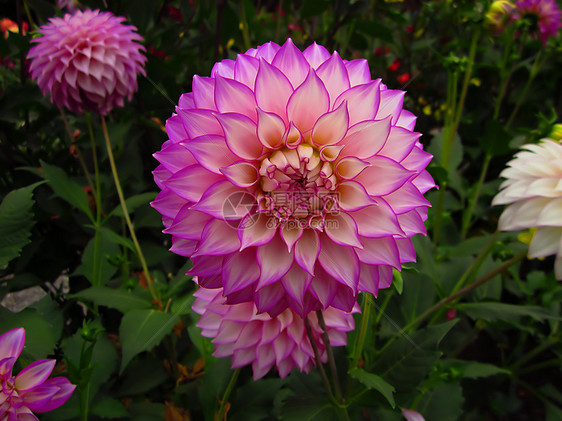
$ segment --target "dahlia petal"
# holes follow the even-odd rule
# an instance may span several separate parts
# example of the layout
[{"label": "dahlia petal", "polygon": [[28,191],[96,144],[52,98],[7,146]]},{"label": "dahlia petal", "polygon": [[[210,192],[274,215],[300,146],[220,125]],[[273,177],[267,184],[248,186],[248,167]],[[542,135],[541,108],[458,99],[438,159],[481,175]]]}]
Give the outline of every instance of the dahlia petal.
[{"label": "dahlia petal", "polygon": [[338,108],[331,112],[322,115],[317,121],[312,130],[312,140],[315,145],[319,146],[334,145],[342,140],[346,134],[348,129],[349,116],[347,110],[347,106],[345,102],[342,102]]},{"label": "dahlia petal", "polygon": [[397,215],[408,212],[421,206],[425,206],[427,207],[431,206],[430,202],[425,199],[420,191],[410,182],[406,182],[401,186],[399,190],[396,190],[391,193],[384,196],[384,200],[388,203]]},{"label": "dahlia petal", "polygon": [[498,224],[498,228],[501,230],[518,230],[536,226],[536,223],[538,215],[551,200],[550,198],[538,197],[514,203],[506,208],[500,217]]},{"label": "dahlia petal", "polygon": [[274,236],[270,242],[257,248],[257,261],[260,268],[260,277],[256,289],[258,290],[265,286],[277,281],[287,273],[293,264],[294,257],[293,253],[287,251],[284,243],[279,236]]},{"label": "dahlia petal", "polygon": [[414,114],[409,111],[405,110],[401,110],[398,120],[396,122],[396,126],[402,127],[407,129],[412,130],[414,129],[417,118]]},{"label": "dahlia petal", "polygon": [[297,242],[295,248],[295,260],[305,271],[314,276],[314,267],[320,251],[320,241],[317,233],[315,230],[305,229],[301,237]]},{"label": "dahlia petal", "polygon": [[367,264],[378,265],[389,265],[397,269],[401,270],[400,256],[396,241],[391,237],[386,237],[382,238],[363,238],[363,249],[354,249],[360,261]]},{"label": "dahlia petal", "polygon": [[423,194],[436,186],[435,182],[427,170],[423,170],[420,174],[411,180],[412,185],[413,185]]},{"label": "dahlia petal", "polygon": [[[375,297],[379,296],[378,295],[379,283],[379,273],[378,266],[361,263],[360,266],[360,275],[358,285],[358,289],[361,291],[365,291],[371,294]],[[372,298],[367,296],[367,300]]]},{"label": "dahlia petal", "polygon": [[[17,360],[17,357],[8,357],[10,358],[5,358],[0,360],[0,376],[11,377],[12,370],[14,365]],[[1,404],[2,394],[1,396],[0,394],[0,406]]]},{"label": "dahlia petal", "polygon": [[363,248],[358,234],[358,228],[356,223],[352,217],[346,213],[342,212],[334,215],[329,215],[325,218],[324,227],[324,231],[328,237],[334,241],[337,244],[344,246],[349,246]]},{"label": "dahlia petal", "polygon": [[355,181],[344,181],[339,184],[337,188],[338,196],[338,204],[340,208],[346,211],[354,211],[376,203],[375,199],[371,198],[363,186]]},{"label": "dahlia petal", "polygon": [[190,152],[188,151],[183,144],[173,143],[152,155],[163,165],[163,166],[171,172],[174,173],[191,164],[198,163]]},{"label": "dahlia petal", "polygon": [[295,125],[291,122],[283,138],[283,142],[285,146],[289,149],[296,149],[302,142],[303,138],[301,133]]},{"label": "dahlia petal", "polygon": [[234,345],[234,350],[242,349],[246,348],[253,347],[258,344],[260,340],[260,336],[261,331],[262,323],[258,321],[249,321],[244,324],[241,331],[239,336],[236,341]]},{"label": "dahlia petal", "polygon": [[49,401],[42,404],[40,408],[35,408],[31,406],[27,403],[27,392],[25,395],[25,404],[32,410],[36,412],[45,412],[53,410],[61,406],[67,401],[74,391],[76,387],[75,385],[71,384],[69,380],[63,377],[55,377],[47,380],[43,385],[49,387],[57,387],[58,391],[53,395]]},{"label": "dahlia petal", "polygon": [[236,200],[239,196],[244,194],[244,191],[225,180],[226,181],[220,181],[214,184],[208,189],[204,193],[200,201],[193,206],[192,209],[206,213],[216,218],[229,221],[240,220],[246,215],[249,210],[247,205]]},{"label": "dahlia petal", "polygon": [[412,236],[416,234],[426,235],[426,230],[423,218],[420,215],[417,210],[412,210],[405,213],[397,216],[398,221],[401,228],[408,237]]},{"label": "dahlia petal", "polygon": [[355,59],[345,63],[348,73],[351,88],[352,87],[367,83],[371,81],[371,74],[369,68],[368,61],[365,59]]},{"label": "dahlia petal", "polygon": [[400,115],[402,109],[405,93],[405,91],[387,89],[381,92],[380,106],[375,117],[378,120],[383,119],[389,116],[392,118],[392,124],[396,125]]},{"label": "dahlia petal", "polygon": [[162,232],[181,238],[199,241],[204,227],[211,218],[209,215],[202,212],[198,212],[193,210],[187,209],[188,205],[179,211],[173,223]]},{"label": "dahlia petal", "polygon": [[[281,283],[287,295],[293,299],[294,301],[291,306],[301,317],[305,317],[309,310],[305,308],[304,300],[306,292],[309,286],[313,276],[306,272],[298,265],[294,264],[286,274],[281,279]],[[294,322],[292,326],[295,326]]]},{"label": "dahlia petal", "polygon": [[[0,359],[11,358],[18,358],[22,351],[25,343],[25,329],[21,328],[17,328],[9,330],[0,336]],[[7,373],[0,371],[0,376]],[[10,369],[11,372],[11,366]]]},{"label": "dahlia petal", "polygon": [[342,93],[335,101],[333,107],[338,107],[342,102],[347,101],[350,119],[349,124],[351,126],[359,122],[367,120],[373,120],[380,104],[380,78],[378,80],[355,86]]},{"label": "dahlia petal", "polygon": [[259,64],[259,60],[255,58],[245,54],[238,54],[234,68],[234,79],[244,84],[250,88],[250,89],[254,90],[255,82]]},{"label": "dahlia petal", "polygon": [[345,180],[350,180],[354,178],[366,168],[371,165],[369,163],[358,158],[353,156],[349,156],[341,159],[338,161],[335,167],[335,173],[341,178]]},{"label": "dahlia petal", "polygon": [[295,224],[288,222],[286,222],[281,225],[280,230],[280,235],[286,245],[289,252],[291,252],[293,248],[296,243],[303,235],[304,230],[301,224]]},{"label": "dahlia petal", "polygon": [[256,100],[252,91],[252,90],[245,85],[237,81],[219,76],[216,77],[214,97],[217,108],[221,113],[227,113],[231,112],[241,114],[248,117],[255,122],[257,121],[256,106]]},{"label": "dahlia petal", "polygon": [[292,121],[302,134],[312,129],[318,118],[327,112],[329,108],[329,96],[322,82],[312,68],[304,82],[294,91],[289,100],[287,106],[287,115],[290,121]]},{"label": "dahlia petal", "polygon": [[286,109],[288,101],[294,90],[292,85],[283,72],[276,67],[264,60],[260,60],[259,68],[256,79],[255,86],[255,93],[256,101],[260,108],[264,111],[273,113],[279,116],[287,123],[287,116]]},{"label": "dahlia petal", "polygon": [[178,108],[189,109],[195,108],[196,106],[194,101],[194,97],[192,92],[188,93],[185,93],[181,95],[178,101]]},{"label": "dahlia petal", "polygon": [[391,131],[390,118],[378,121],[365,121],[357,124],[350,128],[345,139],[342,142],[345,146],[341,154],[342,157],[351,156],[360,159],[370,158],[381,151],[388,139]]},{"label": "dahlia petal", "polygon": [[256,53],[256,58],[264,58],[270,64],[279,50],[282,47],[275,43],[270,41],[270,42],[263,44],[257,48]]},{"label": "dahlia petal", "polygon": [[234,163],[228,167],[220,168],[221,173],[225,175],[230,182],[239,187],[247,188],[257,183],[259,179],[259,175],[258,170],[254,165],[248,162],[243,161],[239,161]]},{"label": "dahlia petal", "polygon": [[302,84],[309,72],[310,66],[303,54],[294,44],[292,40],[288,38],[281,48],[276,54],[271,64],[276,67],[286,75],[294,88]]},{"label": "dahlia petal", "polygon": [[235,344],[241,334],[242,327],[245,326],[241,323],[228,320],[223,320],[220,324],[220,328],[214,336],[215,336],[213,343],[217,344],[226,343],[233,343]]},{"label": "dahlia petal", "polygon": [[166,131],[172,142],[180,142],[187,139],[188,135],[184,125],[180,116],[175,115],[166,120]]},{"label": "dahlia petal", "polygon": [[214,184],[225,179],[220,175],[214,174],[200,165],[199,164],[188,166],[177,172],[165,181],[165,185],[179,196],[191,202],[198,202],[206,190],[208,189]]},{"label": "dahlia petal", "polygon": [[528,253],[529,257],[542,257],[547,256],[561,252],[560,246],[562,235],[562,228],[558,227],[541,227],[536,232],[533,237],[531,244],[530,244]]},{"label": "dahlia petal", "polygon": [[169,250],[179,255],[187,257],[191,256],[194,252],[197,246],[198,242],[194,240],[187,240],[182,238],[174,237],[172,239],[172,246]]},{"label": "dahlia petal", "polygon": [[186,142],[182,143],[193,155],[197,161],[206,169],[216,174],[220,174],[220,168],[229,166],[231,164],[239,160],[239,157],[232,152],[228,147],[225,141],[224,137],[215,135],[205,135]]},{"label": "dahlia petal", "polygon": [[416,262],[416,256],[414,247],[412,241],[408,238],[394,238],[395,241],[398,248],[401,263],[412,262]]},{"label": "dahlia petal", "polygon": [[398,163],[388,158],[381,156],[374,156],[368,159],[371,165],[355,178],[354,180],[362,184],[369,195],[376,196],[383,196],[391,193],[397,190],[405,184],[412,176],[415,172],[407,170]]},{"label": "dahlia petal", "polygon": [[195,252],[192,256],[195,257],[199,255],[223,255],[232,253],[240,249],[240,242],[237,235],[237,231],[227,222],[217,219],[211,219],[206,225],[202,232],[200,242]]},{"label": "dahlia petal", "polygon": [[277,223],[275,218],[262,213],[257,214],[248,214],[241,224],[238,230],[238,235],[240,239],[241,246],[241,250],[251,246],[260,246],[269,243],[274,238],[277,231]]},{"label": "dahlia petal", "polygon": [[163,189],[154,200],[149,204],[166,218],[173,218],[177,215],[178,211],[181,207],[185,205],[185,199],[181,198],[169,189]]},{"label": "dahlia petal", "polygon": [[341,246],[335,244],[324,236],[321,240],[321,248],[318,257],[319,262],[329,275],[333,276],[337,281],[349,287],[356,292],[359,276],[359,260],[353,248]]},{"label": "dahlia petal", "polygon": [[324,309],[331,305],[333,301],[335,295],[337,291],[337,283],[327,274],[323,268],[319,265],[316,269],[315,274],[310,284],[309,289],[310,293],[319,301]]},{"label": "dahlia petal", "polygon": [[390,206],[383,199],[378,199],[375,205],[368,206],[348,214],[354,220],[357,227],[358,234],[364,237],[377,238],[397,235],[406,236],[400,225],[396,215]]},{"label": "dahlia petal", "polygon": [[211,76],[214,78],[221,76],[226,78],[233,79],[234,75],[235,64],[234,60],[226,59],[215,64],[211,72]]},{"label": "dahlia petal", "polygon": [[213,276],[221,273],[224,257],[222,256],[203,255],[201,256],[197,256],[191,259],[193,263],[193,267],[185,274],[188,276],[194,276],[204,277]]},{"label": "dahlia petal", "polygon": [[410,154],[421,134],[399,127],[394,126],[390,128],[390,133],[386,142],[380,151],[379,154],[383,155],[397,162],[401,161]]},{"label": "dahlia petal", "polygon": [[317,69],[320,65],[331,57],[330,54],[326,48],[320,45],[319,46],[316,42],[312,42],[314,43],[307,47],[303,53],[304,56],[312,68]]},{"label": "dahlia petal", "polygon": [[49,360],[45,359],[43,360],[39,360],[29,365],[20,372],[16,377],[14,385],[19,391],[25,391],[35,387],[43,383],[50,375],[56,363],[56,360]]},{"label": "dahlia petal", "polygon": [[258,108],[258,116],[257,135],[259,140],[265,148],[278,149],[283,143],[283,138],[285,131],[285,125],[282,119],[277,115],[273,113],[269,113]]},{"label": "dahlia petal", "polygon": [[232,360],[232,365],[231,365],[233,369],[242,367],[253,362],[255,358],[255,349],[251,348],[242,349],[234,350]]},{"label": "dahlia petal", "polygon": [[562,197],[551,200],[540,212],[537,218],[536,223],[537,226],[543,226],[558,227],[562,226]]},{"label": "dahlia petal", "polygon": [[201,77],[196,74],[193,78],[192,86],[193,94],[193,100],[197,108],[211,110],[215,111],[217,108],[215,104],[215,79],[208,77]]},{"label": "dahlia petal", "polygon": [[228,296],[228,295],[252,285],[259,279],[260,274],[259,267],[254,263],[256,259],[256,252],[254,247],[249,249],[245,249],[238,253],[234,253],[225,258],[222,271],[224,290],[224,294]]},{"label": "dahlia petal", "polygon": [[317,74],[323,82],[329,94],[331,107],[333,106],[336,99],[342,93],[350,88],[350,83],[347,68],[337,52],[334,52],[333,55],[316,69]]},{"label": "dahlia petal", "polygon": [[393,276],[393,270],[391,266],[384,265],[380,265],[378,266],[379,274],[379,289],[383,289],[388,288],[392,284]]},{"label": "dahlia petal", "polygon": [[189,110],[176,108],[176,110],[184,124],[185,130],[189,137],[189,139],[194,139],[200,136],[209,135],[223,135],[223,129],[215,117],[215,112],[211,110],[199,109]]},{"label": "dahlia petal", "polygon": [[40,412],[44,404],[46,404],[59,390],[59,388],[55,386],[51,386],[39,385],[24,393],[22,397],[26,406],[31,410]]},{"label": "dahlia petal", "polygon": [[263,148],[257,136],[257,128],[255,122],[243,115],[234,113],[227,113],[223,114],[215,114],[215,116],[223,128],[227,145],[234,154],[244,159],[251,160],[255,160],[261,155]]},{"label": "dahlia petal", "polygon": [[274,317],[286,310],[287,304],[284,296],[285,292],[280,282],[276,282],[262,288],[255,293],[255,302],[258,313],[262,313],[267,312]]},{"label": "dahlia petal", "polygon": [[346,285],[340,283],[336,283],[336,293],[332,302],[331,306],[344,312],[349,313],[353,308],[357,301],[357,288],[352,288]]}]

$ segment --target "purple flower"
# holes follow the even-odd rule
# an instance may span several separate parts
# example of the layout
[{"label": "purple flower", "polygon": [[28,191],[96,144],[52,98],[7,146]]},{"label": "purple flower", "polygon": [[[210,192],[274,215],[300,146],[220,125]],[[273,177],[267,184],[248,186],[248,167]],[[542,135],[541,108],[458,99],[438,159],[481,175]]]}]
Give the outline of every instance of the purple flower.
[{"label": "purple flower", "polygon": [[533,36],[538,37],[545,45],[549,37],[557,37],[560,28],[562,24],[561,21],[562,14],[555,0],[517,0],[515,3],[514,19],[523,19],[527,18],[531,19],[534,27],[530,29],[534,31]]},{"label": "purple flower", "polygon": [[12,376],[12,368],[24,347],[25,339],[25,329],[17,328],[9,331],[0,336],[0,421],[7,421],[17,420],[26,421],[38,420],[31,412],[47,412],[63,405],[73,392],[76,386],[71,384],[64,376],[48,379],[57,361],[50,359],[39,360],[27,366],[16,376]]},{"label": "purple flower", "polygon": [[70,110],[79,113],[90,111],[105,115],[115,107],[123,107],[125,98],[131,100],[133,94],[137,89],[137,73],[145,74],[144,67],[146,57],[140,52],[146,49],[136,41],[142,40],[141,36],[134,32],[137,28],[122,23],[126,18],[115,16],[109,12],[87,10],[65,15],[63,18],[51,18],[48,23],[38,28],[42,36],[31,41],[37,44],[31,48],[27,57],[32,59],[30,69],[32,78],[36,80],[44,95],[51,94],[51,101],[60,107],[65,106]]},{"label": "purple flower", "polygon": [[172,251],[191,258],[194,264],[189,274],[197,275],[202,288],[223,288],[228,304],[255,302],[259,313],[268,312],[273,318],[289,307],[303,317],[311,311],[333,306],[344,311],[352,311],[359,290],[376,293],[392,283],[392,268],[401,269],[402,263],[415,260],[415,252],[410,238],[417,233],[425,234],[428,202],[422,195],[435,184],[425,168],[432,157],[424,151],[414,128],[416,117],[402,108],[405,92],[389,89],[378,79],[373,80],[366,60],[343,61],[336,51],[332,54],[315,43],[302,52],[289,39],[282,47],[272,42],[238,55],[236,60],[223,60],[215,65],[210,77],[193,77],[193,92],[182,95],[175,113],[167,122],[168,140],[154,157],[162,164],[154,171],[155,179],[162,191],[152,204],[163,216],[164,232],[172,235]]},{"label": "purple flower", "polygon": [[[301,371],[308,372],[315,366],[315,355],[309,338],[306,331],[304,319],[289,308],[275,317],[264,314],[257,314],[256,306],[252,303],[244,303],[232,305],[226,304],[221,289],[209,289],[201,288],[195,293],[196,299],[192,309],[202,316],[197,324],[202,330],[202,336],[213,338],[215,346],[214,357],[232,357],[232,368],[238,368],[248,364],[252,365],[254,381],[261,378],[275,366],[281,378],[287,376],[292,369],[297,368]],[[353,315],[334,308],[328,308],[323,313],[331,346],[343,346],[347,343],[346,332],[354,329]],[[323,332],[315,313],[308,316],[313,338],[322,362],[327,362],[326,347],[321,337]],[[353,312],[359,311],[356,304]]]}]

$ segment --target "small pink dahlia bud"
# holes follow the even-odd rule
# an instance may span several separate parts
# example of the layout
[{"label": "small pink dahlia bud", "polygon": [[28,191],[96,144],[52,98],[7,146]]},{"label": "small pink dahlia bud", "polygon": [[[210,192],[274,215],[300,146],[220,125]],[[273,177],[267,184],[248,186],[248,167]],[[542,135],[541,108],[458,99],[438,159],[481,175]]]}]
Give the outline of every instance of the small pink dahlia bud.
[{"label": "small pink dahlia bud", "polygon": [[137,34],[134,26],[122,24],[125,18],[115,16],[109,12],[101,12],[97,10],[86,10],[66,15],[62,18],[52,18],[37,30],[43,35],[31,41],[37,44],[31,48],[27,57],[32,59],[30,69],[32,78],[36,80],[44,95],[50,94],[52,102],[60,107],[64,106],[74,112],[80,113],[88,111],[106,115],[115,107],[123,107],[125,98],[131,100],[133,94],[137,89],[137,73],[145,74],[144,67],[147,58],[140,52],[146,49],[137,42],[143,39]]},{"label": "small pink dahlia bud", "polygon": [[38,420],[32,412],[46,412],[57,408],[66,402],[73,392],[76,386],[71,384],[65,377],[57,377],[48,379],[57,361],[49,359],[39,360],[30,364],[14,377],[11,370],[23,349],[25,341],[25,329],[17,328],[6,332],[0,336],[0,420],[4,421],[21,420],[29,421]]},{"label": "small pink dahlia bud", "polygon": [[[264,314],[258,314],[254,303],[246,303],[227,305],[221,289],[209,289],[201,288],[195,293],[196,299],[192,309],[202,316],[197,324],[202,330],[202,335],[213,339],[215,346],[214,357],[232,357],[232,369],[252,364],[254,381],[261,378],[275,366],[280,376],[284,378],[295,367],[307,373],[315,364],[315,355],[306,330],[304,319],[289,308],[275,317]],[[346,332],[354,329],[353,315],[334,308],[328,308],[323,314],[331,346],[344,346],[347,341]],[[308,316],[313,338],[322,362],[327,362],[326,346],[321,338],[323,331],[314,312]],[[355,306],[353,312],[357,312],[359,307]]]},{"label": "small pink dahlia bud", "polygon": [[537,228],[530,245],[528,253],[530,257],[543,257],[556,254],[555,275],[558,280],[562,280],[562,144],[544,138],[539,144],[529,144],[521,147],[525,150],[516,154],[514,159],[508,163],[508,167],[500,175],[506,179],[500,187],[501,190],[491,203],[495,205],[509,204],[502,214],[499,221],[499,229],[506,231],[522,230],[532,228]]},{"label": "small pink dahlia bud", "polygon": [[272,42],[238,55],[236,60],[223,60],[215,65],[210,77],[193,77],[193,92],[181,96],[176,112],[165,124],[169,138],[155,157],[161,164],[154,172],[155,179],[162,191],[152,204],[163,216],[164,232],[172,235],[172,251],[191,258],[194,264],[189,274],[198,276],[200,286],[207,288],[222,288],[228,303],[255,302],[259,313],[267,312],[273,317],[289,307],[302,316],[314,310],[331,306],[351,312],[359,290],[375,294],[392,282],[392,268],[401,269],[402,263],[416,260],[411,236],[426,233],[424,224],[429,204],[422,194],[434,186],[434,181],[425,169],[432,157],[424,151],[414,128],[416,117],[402,108],[405,91],[388,89],[379,79],[372,80],[367,61],[363,59],[348,61],[314,43],[302,53],[289,38],[282,47]]}]

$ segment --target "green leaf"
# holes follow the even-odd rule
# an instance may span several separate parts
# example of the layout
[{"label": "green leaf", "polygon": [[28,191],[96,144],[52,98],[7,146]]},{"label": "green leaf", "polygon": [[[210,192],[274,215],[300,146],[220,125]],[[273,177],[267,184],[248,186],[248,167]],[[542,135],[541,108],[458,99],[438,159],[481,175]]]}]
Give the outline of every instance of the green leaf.
[{"label": "green leaf", "polygon": [[52,165],[50,165],[41,160],[41,174],[48,182],[51,187],[57,195],[70,204],[86,213],[91,220],[94,219],[90,210],[88,198],[82,187],[77,183],[68,177],[68,176],[62,169]]},{"label": "green leaf", "polygon": [[94,286],[69,296],[70,298],[89,301],[98,305],[116,309],[124,313],[125,313],[131,310],[142,309],[150,309],[152,304],[148,301],[130,292],[119,289],[114,289],[101,286]]},{"label": "green leaf", "polygon": [[379,21],[375,22],[371,21],[359,21],[355,23],[357,31],[358,31],[368,35],[373,38],[382,40],[390,44],[395,44],[395,38],[390,28],[384,25]]},{"label": "green leaf", "polygon": [[369,371],[378,372],[383,379],[394,386],[398,392],[413,390],[433,368],[434,363],[440,357],[441,352],[437,350],[437,346],[450,329],[454,326],[457,320],[453,320],[446,323],[437,325],[415,332],[411,336],[405,335],[392,343],[377,357],[373,369]]},{"label": "green leaf", "polygon": [[19,256],[23,247],[30,242],[31,230],[34,224],[33,217],[32,208],[34,204],[33,195],[34,188],[42,183],[37,183],[30,186],[11,191],[4,199],[0,205],[0,268],[6,266],[10,261]]},{"label": "green leaf", "polygon": [[93,404],[92,409],[92,413],[102,418],[116,418],[127,417],[128,413],[123,404],[119,400],[112,398],[108,397],[104,397],[98,401]]},{"label": "green leaf", "polygon": [[[147,205],[157,196],[157,192],[148,192],[129,197],[125,201],[129,214],[131,214],[138,208],[142,206]],[[108,218],[111,216],[116,216],[123,217],[124,215],[123,211],[120,205],[116,207],[108,214]]]},{"label": "green leaf", "polygon": [[393,268],[393,279],[392,284],[400,296],[402,294],[403,290],[403,278],[401,272]]},{"label": "green leaf", "polygon": [[424,394],[416,410],[422,414],[426,420],[455,421],[459,419],[463,412],[463,405],[464,399],[462,393],[462,387],[458,384],[442,384],[432,389]]},{"label": "green leaf", "polygon": [[73,274],[85,276],[94,285],[96,281],[94,279],[94,265],[98,265],[100,281],[100,285],[106,284],[117,271],[117,267],[110,262],[110,257],[119,255],[120,251],[117,243],[113,241],[114,237],[110,234],[108,229],[101,229],[98,231],[99,239],[99,243],[98,247],[99,253],[97,264],[95,260],[95,237],[90,240],[83,253],[81,263]]},{"label": "green leaf", "polygon": [[519,322],[522,317],[530,317],[538,321],[549,319],[562,320],[562,318],[553,315],[547,310],[542,307],[510,304],[495,302],[476,302],[474,303],[463,303],[457,304],[456,308],[470,317],[474,319],[482,319],[486,321],[494,321]]},{"label": "green leaf", "polygon": [[329,0],[305,0],[300,9],[300,15],[302,19],[306,19],[320,14],[324,12],[330,5],[331,1]]},{"label": "green leaf", "polygon": [[360,382],[364,385],[369,389],[374,389],[381,393],[393,408],[395,407],[395,402],[393,394],[395,390],[393,386],[389,384],[379,376],[368,372],[362,369],[356,368],[349,371],[350,376],[354,378]]},{"label": "green leaf", "polygon": [[498,120],[489,120],[486,125],[484,135],[479,137],[479,142],[481,147],[484,151],[492,156],[504,155],[509,154],[510,150],[509,142],[512,140],[512,136]]},{"label": "green leaf", "polygon": [[469,361],[453,359],[444,359],[440,364],[444,370],[454,370],[460,373],[463,378],[470,378],[472,379],[489,377],[494,375],[501,374],[511,375],[510,371],[492,364],[478,362],[476,361]]},{"label": "green leaf", "polygon": [[122,346],[122,358],[120,372],[121,374],[132,358],[143,351],[149,350],[160,343],[165,336],[171,332],[179,316],[178,314],[165,313],[154,310],[147,310],[141,309],[127,312],[122,319],[120,327],[120,335]]}]

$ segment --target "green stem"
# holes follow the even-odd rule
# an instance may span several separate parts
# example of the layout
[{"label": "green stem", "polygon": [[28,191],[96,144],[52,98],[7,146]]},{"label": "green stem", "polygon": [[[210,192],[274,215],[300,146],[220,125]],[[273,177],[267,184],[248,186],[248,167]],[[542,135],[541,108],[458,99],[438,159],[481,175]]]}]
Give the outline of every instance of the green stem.
[{"label": "green stem", "polygon": [[324,387],[329,398],[332,402],[336,402],[332,390],[331,386],[326,374],[322,363],[321,358],[309,321],[308,316],[304,318],[305,328],[315,356],[316,366],[318,370],[322,380]]},{"label": "green stem", "polygon": [[280,32],[282,16],[283,0],[280,0],[278,3],[277,17],[276,22],[275,39],[277,43],[281,43],[279,38],[280,36]]},{"label": "green stem", "polygon": [[555,337],[554,340],[550,339],[541,343],[535,348],[526,354],[511,366],[511,370],[514,371],[536,356],[549,348],[553,346],[558,342]]},{"label": "green stem", "polygon": [[555,358],[550,360],[545,361],[532,365],[528,366],[517,371],[517,375],[521,375],[553,367],[560,367],[560,360],[559,358]]},{"label": "green stem", "polygon": [[236,383],[241,370],[241,368],[237,368],[233,373],[223,395],[219,409],[218,414],[217,421],[222,421],[227,418],[225,416],[226,409],[226,405],[233,389]]},{"label": "green stem", "polygon": [[492,157],[490,153],[486,153],[480,175],[474,191],[472,195],[469,198],[468,206],[466,210],[463,214],[462,226],[461,231],[461,237],[463,240],[465,239],[469,229],[470,229],[472,217],[475,207],[478,201],[482,186],[486,177],[490,162]]},{"label": "green stem", "polygon": [[338,403],[343,404],[342,392],[339,381],[339,377],[338,375],[332,348],[330,344],[330,341],[322,311],[323,310],[317,310],[316,313],[319,324],[323,332],[322,337],[324,344],[326,347],[326,351],[328,358],[328,362],[330,369],[336,395],[335,394]]},{"label": "green stem", "polygon": [[351,370],[357,367],[362,353],[366,337],[368,325],[369,325],[371,309],[372,307],[372,298],[369,294],[365,293],[364,298],[363,309],[359,334],[355,346],[353,358],[350,365],[350,370]]},{"label": "green stem", "polygon": [[500,71],[500,91],[497,97],[494,109],[493,120],[497,120],[499,116],[500,111],[502,102],[506,92],[507,86],[509,82],[511,71],[507,67],[513,44],[514,36],[508,37],[508,42],[504,51],[504,55],[502,61]]},{"label": "green stem", "polygon": [[454,301],[470,292],[479,286],[485,283],[525,257],[527,252],[525,251],[515,256],[497,268],[465,287],[443,299],[425,311],[408,324],[399,332],[392,337],[379,352],[379,353],[388,347],[399,334],[404,334],[427,318],[427,317],[447,304]]},{"label": "green stem", "polygon": [[513,122],[516,116],[528,93],[530,87],[535,78],[539,72],[542,66],[543,60],[542,50],[541,49],[535,58],[532,66],[529,77],[524,87],[522,92],[519,97],[515,107],[509,119],[506,124],[506,130],[508,130]]},{"label": "green stem", "polygon": [[158,297],[153,285],[153,280],[148,269],[147,264],[136,236],[135,230],[131,221],[119,179],[110,141],[104,116],[102,114],[101,120],[108,156],[110,163],[115,184],[125,219],[130,232],[131,238],[133,242],[143,269],[144,274],[153,300],[157,301]]}]

